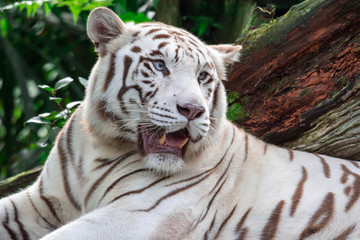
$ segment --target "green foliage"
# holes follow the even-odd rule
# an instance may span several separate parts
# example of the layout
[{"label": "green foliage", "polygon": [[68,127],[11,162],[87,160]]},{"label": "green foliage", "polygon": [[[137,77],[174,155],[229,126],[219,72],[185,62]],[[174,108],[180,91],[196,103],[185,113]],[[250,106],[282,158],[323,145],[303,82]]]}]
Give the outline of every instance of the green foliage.
[{"label": "green foliage", "polygon": [[193,26],[190,31],[201,37],[205,34],[207,36],[211,35],[210,34],[210,31],[212,27],[223,29],[223,27],[221,24],[217,23],[214,17],[198,16],[189,16],[189,20],[190,18],[193,22]]},{"label": "green foliage", "polygon": [[227,94],[227,101],[229,106],[226,115],[229,120],[233,122],[246,120],[246,118],[250,116],[250,115],[244,108],[244,107],[249,101],[249,97],[241,98],[237,92],[232,91]]},{"label": "green foliage", "polygon": [[73,16],[73,20],[74,24],[76,24],[79,16],[82,11],[89,11],[97,7],[106,6],[111,6],[113,1],[114,0],[94,0],[90,1],[88,0],[65,0],[61,1],[61,0],[57,2],[58,7],[67,6],[71,12]]},{"label": "green foliage", "polygon": [[[64,125],[79,104],[81,104],[81,101],[73,101],[66,104],[67,99],[58,96],[58,91],[64,89],[73,82],[73,78],[67,77],[56,82],[54,88],[46,85],[39,85],[38,87],[44,90],[50,94],[49,100],[55,102],[58,106],[58,111],[54,111],[41,113],[34,117],[33,117],[26,121],[26,124],[30,124],[47,125],[50,129],[47,135],[43,136],[41,146],[53,145],[52,144],[55,140],[55,138],[59,131]],[[85,87],[87,86],[87,80],[83,78],[79,78],[79,82]]]},{"label": "green foliage", "polygon": [[228,119],[233,122],[240,120],[244,120],[251,115],[238,103],[234,103],[236,104],[232,104],[228,109],[227,114],[226,114]]}]

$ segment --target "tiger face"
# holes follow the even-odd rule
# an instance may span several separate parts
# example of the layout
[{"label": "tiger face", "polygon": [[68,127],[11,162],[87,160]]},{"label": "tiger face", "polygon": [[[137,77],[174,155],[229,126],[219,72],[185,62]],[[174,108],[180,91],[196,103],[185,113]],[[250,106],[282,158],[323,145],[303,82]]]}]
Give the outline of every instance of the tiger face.
[{"label": "tiger face", "polygon": [[116,142],[127,141],[136,142],[144,156],[144,163],[146,167],[161,173],[172,174],[182,169],[187,159],[200,153],[201,149],[213,139],[218,122],[225,117],[225,94],[220,80],[225,80],[225,65],[236,59],[241,46],[222,45],[218,46],[207,46],[194,36],[181,29],[159,23],[149,23],[127,26],[111,11],[105,8],[98,8],[92,12],[88,19],[88,35],[94,43],[100,57],[90,76],[90,83],[85,100],[85,109],[90,128],[100,138]]}]

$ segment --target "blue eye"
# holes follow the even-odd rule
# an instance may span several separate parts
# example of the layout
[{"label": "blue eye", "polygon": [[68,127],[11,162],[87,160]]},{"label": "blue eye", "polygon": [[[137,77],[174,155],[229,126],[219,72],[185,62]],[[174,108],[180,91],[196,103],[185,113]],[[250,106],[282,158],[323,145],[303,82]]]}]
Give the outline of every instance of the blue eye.
[{"label": "blue eye", "polygon": [[165,64],[164,61],[160,60],[159,60],[155,62],[154,61],[154,66],[156,69],[156,70],[160,71],[164,71],[166,67],[165,68]]},{"label": "blue eye", "polygon": [[205,72],[201,72],[198,77],[199,80],[204,80],[207,76],[208,74]]}]

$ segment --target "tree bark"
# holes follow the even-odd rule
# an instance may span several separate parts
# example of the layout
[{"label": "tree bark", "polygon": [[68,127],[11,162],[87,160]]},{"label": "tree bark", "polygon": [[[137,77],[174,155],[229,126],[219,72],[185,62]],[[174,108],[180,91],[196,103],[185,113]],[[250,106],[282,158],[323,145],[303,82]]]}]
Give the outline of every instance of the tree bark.
[{"label": "tree bark", "polygon": [[340,157],[360,160],[360,139],[359,114],[360,96],[359,92],[360,74],[360,1],[346,0],[316,0],[304,2],[293,7],[287,14],[263,27],[249,32],[237,40],[237,44],[243,44],[244,50],[240,61],[232,66],[226,86],[230,93],[236,92],[236,101],[230,105],[230,111],[235,103],[240,105],[242,110],[235,122],[257,136],[268,142],[282,145],[296,149],[300,149]]},{"label": "tree bark", "polygon": [[223,13],[221,17],[218,21],[225,29],[214,29],[214,37],[216,42],[223,43],[231,43],[235,41],[245,28],[250,20],[252,12],[256,6],[255,0],[224,0],[223,3]]},{"label": "tree bark", "polygon": [[157,5],[156,8],[156,13],[155,17],[156,21],[162,22],[168,24],[175,26],[179,25],[180,18],[179,13],[179,0],[172,0],[162,1],[160,0]]},{"label": "tree bark", "polygon": [[16,192],[20,190],[18,189],[24,188],[33,183],[36,179],[40,173],[42,169],[42,167],[37,167],[37,168],[21,173],[15,176],[2,181],[0,181],[0,198],[2,198],[8,196],[8,195]]}]

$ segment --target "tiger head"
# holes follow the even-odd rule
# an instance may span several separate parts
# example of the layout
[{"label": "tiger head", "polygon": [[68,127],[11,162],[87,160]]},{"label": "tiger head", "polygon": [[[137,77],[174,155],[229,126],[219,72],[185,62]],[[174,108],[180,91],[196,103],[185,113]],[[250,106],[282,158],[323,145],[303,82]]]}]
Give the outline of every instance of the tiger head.
[{"label": "tiger head", "polygon": [[137,144],[144,155],[144,163],[147,168],[152,169],[160,173],[173,174],[181,170],[188,159],[192,159],[202,152],[206,146],[216,141],[218,128],[225,119],[226,103],[224,87],[220,81],[226,79],[226,65],[231,63],[237,59],[241,46],[223,45],[207,46],[196,37],[184,30],[160,23],[146,23],[130,26],[126,26],[117,15],[107,8],[98,8],[90,13],[87,24],[87,32],[99,54],[99,58],[91,73],[84,104],[86,120],[92,133],[104,141],[115,143],[132,142]]}]

